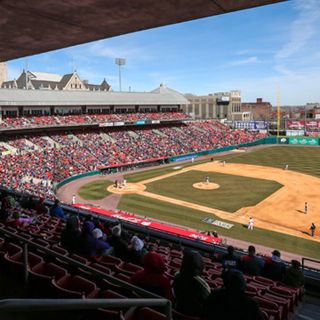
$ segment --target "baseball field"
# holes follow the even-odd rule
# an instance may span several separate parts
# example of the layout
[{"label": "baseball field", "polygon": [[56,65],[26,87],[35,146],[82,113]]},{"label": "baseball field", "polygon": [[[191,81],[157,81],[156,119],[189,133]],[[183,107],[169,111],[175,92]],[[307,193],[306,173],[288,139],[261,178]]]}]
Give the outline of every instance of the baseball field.
[{"label": "baseball field", "polygon": [[[320,258],[319,233],[317,229],[315,238],[311,238],[309,229],[312,222],[320,227],[320,204],[318,197],[320,190],[320,148],[310,147],[274,146],[246,152],[233,152],[227,155],[190,163],[176,163],[176,165],[127,174],[123,177],[128,181],[126,187],[121,190],[112,190],[113,184],[109,180],[92,181],[88,184],[83,185],[78,192],[80,198],[94,204],[96,199],[103,199],[107,200],[110,193],[118,193],[119,197],[117,208],[162,220],[202,230],[215,230],[220,234],[304,255],[311,257]],[[203,219],[208,217],[233,224],[232,229],[226,229],[205,223]],[[247,224],[250,217],[254,217],[254,231],[247,231]],[[308,201],[308,213],[304,212],[304,203]],[[283,169],[288,165],[288,170]],[[94,192],[98,187],[98,193]]]}]

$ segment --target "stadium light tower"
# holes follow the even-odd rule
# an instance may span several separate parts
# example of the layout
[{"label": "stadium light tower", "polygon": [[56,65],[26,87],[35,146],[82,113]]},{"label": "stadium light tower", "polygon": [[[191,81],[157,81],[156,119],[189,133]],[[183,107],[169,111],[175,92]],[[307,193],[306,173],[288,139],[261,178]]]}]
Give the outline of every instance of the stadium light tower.
[{"label": "stadium light tower", "polygon": [[126,60],[122,58],[117,58],[116,57],[115,62],[119,67],[119,89],[120,93],[122,91],[121,86],[121,66],[126,64]]}]

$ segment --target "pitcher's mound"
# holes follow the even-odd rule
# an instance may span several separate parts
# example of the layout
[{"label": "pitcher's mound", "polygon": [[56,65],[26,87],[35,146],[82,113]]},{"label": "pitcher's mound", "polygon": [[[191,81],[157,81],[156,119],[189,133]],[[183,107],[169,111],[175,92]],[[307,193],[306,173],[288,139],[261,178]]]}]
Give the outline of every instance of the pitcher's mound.
[{"label": "pitcher's mound", "polygon": [[220,185],[215,183],[197,182],[199,183],[195,183],[194,182],[193,187],[198,189],[209,190],[217,189],[221,186]]},{"label": "pitcher's mound", "polygon": [[114,193],[121,194],[131,194],[143,191],[146,189],[146,186],[142,184],[134,183],[127,183],[124,187],[118,188],[117,189],[114,185],[110,185],[107,189],[107,191]]}]

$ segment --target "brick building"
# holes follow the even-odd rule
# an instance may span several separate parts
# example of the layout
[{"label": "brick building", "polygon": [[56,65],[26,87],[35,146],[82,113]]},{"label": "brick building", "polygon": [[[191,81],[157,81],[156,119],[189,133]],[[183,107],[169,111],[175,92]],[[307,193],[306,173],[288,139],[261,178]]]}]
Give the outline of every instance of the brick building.
[{"label": "brick building", "polygon": [[250,120],[270,120],[270,118],[272,110],[272,105],[268,102],[264,102],[262,98],[258,98],[257,97],[256,102],[245,102],[241,103],[241,112],[250,113]]}]

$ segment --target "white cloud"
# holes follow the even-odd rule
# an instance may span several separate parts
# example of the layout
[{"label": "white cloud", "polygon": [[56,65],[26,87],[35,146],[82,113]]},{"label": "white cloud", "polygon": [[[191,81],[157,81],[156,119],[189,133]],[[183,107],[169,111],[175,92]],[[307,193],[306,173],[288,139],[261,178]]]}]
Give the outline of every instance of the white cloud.
[{"label": "white cloud", "polygon": [[255,56],[251,56],[253,57],[250,57],[246,59],[244,59],[232,61],[228,64],[230,66],[245,65],[253,63],[257,63],[260,62],[258,58]]},{"label": "white cloud", "polygon": [[289,41],[285,43],[281,49],[276,53],[275,58],[278,59],[283,59],[289,57],[298,52],[306,46],[308,46],[308,42],[317,31],[317,24],[320,19],[320,5],[319,0],[296,0],[294,8],[298,11],[298,16],[291,25],[291,29],[289,37]]},{"label": "white cloud", "polygon": [[108,40],[100,40],[89,45],[88,50],[88,55],[114,59],[115,58],[123,58],[133,60],[149,60],[153,58],[150,54],[150,51],[143,47],[136,46],[132,46],[128,44],[120,44],[115,46],[111,44]]}]

